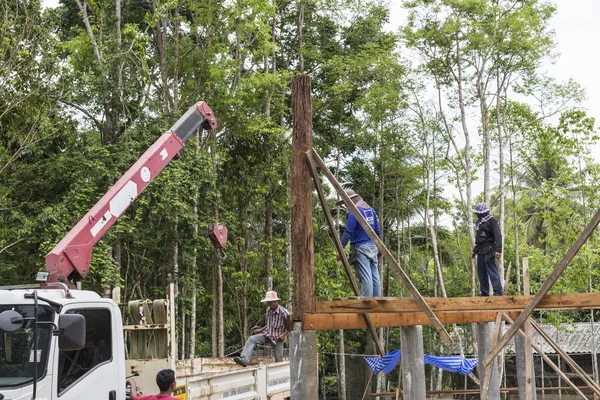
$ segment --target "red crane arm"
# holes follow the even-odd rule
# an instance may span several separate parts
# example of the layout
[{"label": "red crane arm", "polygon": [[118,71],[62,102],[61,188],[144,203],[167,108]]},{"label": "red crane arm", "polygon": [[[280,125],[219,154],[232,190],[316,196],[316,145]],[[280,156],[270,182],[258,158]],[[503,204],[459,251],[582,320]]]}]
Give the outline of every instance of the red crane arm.
[{"label": "red crane arm", "polygon": [[48,282],[60,282],[67,283],[71,280],[79,280],[85,278],[89,270],[93,246],[95,245],[146,187],[150,184],[163,169],[180,151],[189,137],[199,128],[216,128],[216,121],[210,108],[205,102],[199,102],[193,106],[167,131],[159,138],[117,182],[46,256],[46,269],[49,273]]}]

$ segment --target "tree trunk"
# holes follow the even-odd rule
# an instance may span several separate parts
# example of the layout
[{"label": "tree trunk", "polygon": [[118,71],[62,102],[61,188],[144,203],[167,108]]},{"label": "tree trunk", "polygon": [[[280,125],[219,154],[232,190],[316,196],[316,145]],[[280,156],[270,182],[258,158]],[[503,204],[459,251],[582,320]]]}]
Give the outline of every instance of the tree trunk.
[{"label": "tree trunk", "polygon": [[222,266],[220,261],[217,257],[217,281],[218,303],[218,357],[224,357],[225,351],[224,326],[224,316],[223,293],[223,281]]},{"label": "tree trunk", "polygon": [[[272,252],[273,232],[273,207],[272,196],[269,192],[265,196],[265,265],[267,276],[267,291],[273,290],[273,276],[272,272],[273,266],[273,256]],[[270,184],[270,180],[268,178],[266,183]]]},{"label": "tree trunk", "polygon": [[[160,60],[159,66],[161,77],[163,112],[169,112],[170,108],[169,103],[168,69],[168,52],[167,45],[168,23],[168,19],[166,15],[160,15],[157,20],[157,24],[155,28],[156,42]],[[153,12],[155,13],[160,12],[156,6],[156,0],[153,0]],[[166,9],[165,12],[169,12]]]},{"label": "tree trunk", "polygon": [[218,357],[218,343],[219,339],[218,330],[218,309],[219,305],[218,298],[218,278],[217,280],[218,270],[217,265],[219,261],[215,250],[213,249],[211,253],[211,287],[212,299],[211,322],[211,353],[212,357]]},{"label": "tree trunk", "polygon": [[297,31],[298,39],[299,66],[299,72],[302,73],[304,72],[304,67],[303,44],[303,27],[304,23],[305,5],[305,0],[299,0],[299,10],[298,27]]},{"label": "tree trunk", "polygon": [[[197,269],[199,229],[199,220],[198,207],[199,191],[198,186],[196,186],[193,201],[194,225],[194,243],[191,277],[192,290],[191,297],[190,334],[189,358],[191,359],[195,358],[196,333],[197,303],[197,284],[196,280],[197,276]],[[196,131],[196,140],[195,157],[197,161],[199,161],[200,151],[200,131]]]},{"label": "tree trunk", "polygon": [[[173,246],[172,261],[173,281],[175,284],[174,294],[175,312],[173,318],[177,317],[179,310],[179,306],[178,302],[179,298],[179,267],[178,260],[179,256],[178,235],[177,236],[178,228],[178,215],[175,215],[175,221],[173,226],[174,240]],[[178,346],[174,345],[175,353],[172,357],[177,361],[180,353],[184,357],[184,353],[178,351]]]},{"label": "tree trunk", "polygon": [[179,101],[178,79],[179,65],[179,40],[180,24],[179,17],[181,4],[181,0],[178,0],[176,6],[173,21],[174,19],[173,46],[173,111],[176,115],[178,111]]},{"label": "tree trunk", "polygon": [[248,310],[247,287],[247,282],[246,275],[248,271],[247,251],[248,231],[246,227],[247,211],[245,201],[244,203],[239,205],[239,220],[238,227],[239,237],[238,242],[239,264],[240,271],[242,275],[240,291],[240,318],[241,342],[245,343],[248,337]]},{"label": "tree trunk", "polygon": [[338,352],[339,353],[338,366],[338,400],[346,400],[346,376],[345,353],[344,331],[339,329],[339,334],[340,336]]}]

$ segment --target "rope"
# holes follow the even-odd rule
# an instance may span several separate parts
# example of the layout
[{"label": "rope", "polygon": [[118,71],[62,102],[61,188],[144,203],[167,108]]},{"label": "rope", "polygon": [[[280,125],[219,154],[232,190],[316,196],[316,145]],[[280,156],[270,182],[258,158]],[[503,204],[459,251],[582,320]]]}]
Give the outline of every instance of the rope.
[{"label": "rope", "polygon": [[326,354],[333,355],[344,356],[363,357],[380,357],[380,355],[378,354],[374,355],[360,354],[344,353],[330,352],[321,352],[321,354]]},{"label": "rope", "polygon": [[243,350],[244,347],[242,347],[224,356],[226,357],[230,357],[230,356],[239,352]]}]

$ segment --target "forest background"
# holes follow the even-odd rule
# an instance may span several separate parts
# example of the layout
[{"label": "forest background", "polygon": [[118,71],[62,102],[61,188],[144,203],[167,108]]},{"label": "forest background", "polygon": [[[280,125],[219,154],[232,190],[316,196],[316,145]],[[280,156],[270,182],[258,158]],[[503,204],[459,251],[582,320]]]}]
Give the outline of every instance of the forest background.
[{"label": "forest background", "polygon": [[[551,74],[550,64],[560,59],[551,22],[558,9],[552,3],[534,0],[408,0],[398,5],[404,21],[390,30],[390,5],[382,1],[336,0],[61,0],[45,6],[38,0],[0,1],[0,284],[28,283],[43,266],[44,256],[166,128],[197,100],[205,100],[215,113],[220,127],[195,136],[95,248],[86,287],[108,296],[119,286],[122,300],[163,298],[169,281],[177,285],[178,356],[226,356],[239,349],[265,312],[259,301],[266,290],[275,289],[291,310],[292,289],[290,195],[290,79],[297,72],[312,76],[315,147],[342,182],[362,195],[378,212],[385,241],[424,296],[455,297],[478,293],[475,266],[468,257],[474,238],[473,206],[480,201],[490,202],[504,234],[505,248],[499,269],[513,268],[509,293],[521,293],[521,257],[530,258],[532,290],[536,290],[599,206],[596,190],[600,181],[595,120],[585,109],[586,89],[570,78],[562,82]],[[319,301],[353,294],[331,242],[324,217],[315,200],[315,285]],[[368,335],[359,331],[318,333],[322,394],[335,393],[343,382],[344,359],[337,354],[368,352]],[[553,293],[596,291],[600,286],[598,239],[595,234],[553,289]],[[218,220],[230,227],[226,261],[219,260],[206,235],[208,225]],[[408,296],[408,292],[384,262],[380,267],[385,296]],[[587,321],[595,316],[585,312],[547,312],[535,314],[542,322]],[[425,329],[427,354],[451,353],[432,331]],[[473,352],[471,329],[451,331],[463,351]],[[380,331],[389,351],[400,347],[398,328]],[[335,209],[336,193],[329,193],[331,209],[343,230],[344,210]],[[448,381],[438,372],[429,374],[430,387],[443,387]],[[379,379],[380,388],[397,384]]]}]

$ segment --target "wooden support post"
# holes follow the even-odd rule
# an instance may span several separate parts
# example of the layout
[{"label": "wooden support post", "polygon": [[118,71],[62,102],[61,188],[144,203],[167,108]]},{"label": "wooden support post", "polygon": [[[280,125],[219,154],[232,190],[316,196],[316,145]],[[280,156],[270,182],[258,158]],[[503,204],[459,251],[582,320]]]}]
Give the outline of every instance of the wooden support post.
[{"label": "wooden support post", "polygon": [[424,352],[422,330],[422,326],[409,327],[401,328],[401,340],[402,352],[401,363],[404,399],[407,400],[421,400],[426,398],[426,385],[424,361]]},{"label": "wooden support post", "polygon": [[[534,400],[535,396],[534,385],[534,378],[533,359],[531,335],[531,326],[530,317],[523,323],[524,331],[525,369],[525,400]],[[530,295],[529,268],[528,258],[525,257],[522,264],[523,268],[523,295]]]},{"label": "wooden support post", "polygon": [[485,366],[490,364],[493,360],[512,338],[530,316],[540,301],[548,292],[559,278],[580,249],[590,236],[600,221],[600,208],[558,264],[550,275],[544,282],[539,291],[527,306],[523,312],[515,321],[508,330],[501,338],[495,347],[491,349],[484,361]]},{"label": "wooden support post", "polygon": [[[489,381],[486,396],[486,400],[500,400],[500,386],[499,371],[497,363],[491,363],[488,369],[481,362],[490,348],[493,336],[493,332],[494,327],[492,323],[478,323],[477,328],[478,358],[479,360],[478,367],[477,365],[480,381],[483,382]],[[484,387],[481,387],[482,399]]]},{"label": "wooden support post", "polygon": [[[319,199],[327,220],[330,231],[337,253],[341,260],[354,293],[356,296],[360,296],[361,293],[357,283],[351,270],[350,264],[345,253],[337,230],[330,211],[327,202],[318,173],[312,158],[312,151],[308,151],[306,154],[312,176]],[[375,329],[368,314],[364,314],[363,317],[379,353],[382,358],[385,354],[384,348],[380,341]]]},{"label": "wooden support post", "polygon": [[600,396],[600,386],[565,352],[560,347],[543,329],[535,320],[531,320],[531,325],[540,335],[557,353],[579,376],[594,392],[596,395]]},{"label": "wooden support post", "polygon": [[[554,369],[556,373],[560,376],[580,395],[585,399],[588,399],[581,391],[579,387],[574,384],[569,378],[546,354],[541,348],[533,343],[531,343],[532,347],[546,362],[549,365]],[[503,316],[507,322],[511,323],[515,322],[505,313],[503,313]],[[522,330],[518,330],[519,336],[525,339],[526,334]],[[521,392],[520,387],[518,392]]]},{"label": "wooden support post", "polygon": [[375,233],[346,193],[342,187],[317,153],[312,149],[313,158],[322,171],[353,214],[361,226],[375,244],[380,252],[385,257],[389,264],[397,273],[423,312],[425,312],[438,332],[447,344],[451,344],[453,341],[443,325],[442,325],[424,299],[405,272],[400,266],[383,242]]},{"label": "wooden support post", "polygon": [[316,331],[302,332],[302,319],[305,313],[315,313],[314,276],[314,240],[312,214],[312,195],[311,174],[305,159],[305,153],[312,148],[312,118],[311,79],[305,75],[297,75],[292,78],[292,112],[293,118],[291,208],[292,220],[292,244],[294,279],[294,328],[290,335],[290,372],[291,400],[318,399],[318,368]]},{"label": "wooden support post", "polygon": [[[490,366],[485,367],[485,375],[483,380],[483,384],[480,395],[481,400],[487,400],[490,386],[490,382],[492,375],[492,364],[488,365]],[[490,346],[494,347],[502,333],[503,320],[502,319],[502,312],[497,313],[497,314],[492,335]],[[511,264],[510,263],[506,273],[503,289],[503,294],[506,294],[510,281]]]}]

